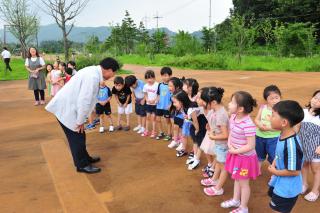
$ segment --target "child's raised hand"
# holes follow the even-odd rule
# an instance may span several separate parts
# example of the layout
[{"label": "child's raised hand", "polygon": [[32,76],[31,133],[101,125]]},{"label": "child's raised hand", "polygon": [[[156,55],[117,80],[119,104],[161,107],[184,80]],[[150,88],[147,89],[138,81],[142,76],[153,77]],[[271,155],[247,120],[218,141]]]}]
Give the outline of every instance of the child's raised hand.
[{"label": "child's raised hand", "polygon": [[318,155],[320,155],[320,147],[319,145],[316,149],[315,153]]}]

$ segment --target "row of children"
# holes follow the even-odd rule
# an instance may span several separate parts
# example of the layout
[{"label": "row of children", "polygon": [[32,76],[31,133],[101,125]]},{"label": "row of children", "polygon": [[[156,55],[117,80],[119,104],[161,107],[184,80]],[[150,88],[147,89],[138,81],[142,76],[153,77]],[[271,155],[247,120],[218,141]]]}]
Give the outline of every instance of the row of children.
[{"label": "row of children", "polygon": [[53,65],[51,64],[47,64],[46,67],[47,74],[46,81],[48,89],[48,95],[49,93],[51,97],[54,97],[58,92],[71,78],[73,76],[76,74],[76,65],[74,61],[69,61],[68,64],[59,61],[55,61]]},{"label": "row of children", "polygon": [[[264,89],[263,95],[265,102],[260,108],[255,120],[251,119],[250,114],[257,105],[255,100],[248,92],[238,91],[233,94],[227,111],[222,103],[224,88],[208,87],[200,89],[197,80],[191,78],[181,79],[172,76],[172,71],[169,67],[165,67],[161,69],[162,83],[156,83],[154,71],[148,70],[145,74],[146,83],[132,75],[128,76],[124,79],[120,77],[115,78],[112,93],[103,82],[99,94],[99,102],[96,110],[98,115],[107,114],[111,120],[110,98],[113,93],[118,104],[118,125],[112,130],[129,130],[129,115],[132,111],[131,95],[133,91],[135,102],[135,108],[138,120],[138,126],[134,128],[141,136],[167,140],[172,140],[168,147],[172,148],[177,147],[176,157],[181,157],[189,154],[186,164],[190,170],[194,169],[199,166],[201,153],[205,153],[208,162],[202,173],[205,179],[201,180],[206,195],[217,196],[224,194],[223,188],[229,173],[234,181],[234,194],[232,199],[221,203],[221,207],[226,208],[237,207],[232,212],[248,212],[248,204],[250,196],[250,189],[249,180],[255,180],[261,173],[261,164],[267,158],[270,164],[268,169],[272,176],[269,183],[270,207],[277,212],[290,212],[294,206],[300,194],[306,193],[308,189],[307,175],[310,167],[314,176],[312,189],[304,198],[309,201],[315,201],[319,198],[320,175],[320,90],[316,91],[306,108],[302,109],[296,101],[287,100],[281,102],[281,93],[278,87],[274,85],[269,86]],[[122,128],[120,121],[121,114],[127,114],[127,125]],[[166,135],[160,120],[164,117],[167,128]],[[189,150],[187,141],[190,136],[194,145]],[[155,128],[159,128],[158,135]]]}]

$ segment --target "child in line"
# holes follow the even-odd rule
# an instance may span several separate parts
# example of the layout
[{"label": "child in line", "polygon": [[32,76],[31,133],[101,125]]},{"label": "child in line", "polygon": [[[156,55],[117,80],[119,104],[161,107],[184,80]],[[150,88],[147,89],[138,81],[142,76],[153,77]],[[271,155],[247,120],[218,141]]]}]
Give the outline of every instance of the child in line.
[{"label": "child in line", "polygon": [[140,134],[141,134],[145,131],[146,119],[145,103],[145,99],[144,95],[143,88],[145,84],[142,80],[138,79],[133,75],[130,75],[125,78],[125,82],[126,86],[131,88],[133,92],[135,99],[135,110],[138,120],[138,126],[137,126],[132,130]]},{"label": "child in line", "polygon": [[206,126],[206,134],[200,147],[201,150],[205,153],[207,160],[207,164],[202,170],[203,174],[203,177],[207,178],[211,178],[213,175],[216,162],[214,157],[215,153],[215,146],[214,141],[210,139],[209,135],[213,130],[212,122],[213,114],[214,113],[208,101],[210,96],[205,95],[209,89],[208,87],[204,87],[206,88],[202,88],[202,91],[199,100],[200,100],[200,104],[204,109],[204,114],[208,122]]},{"label": "child in line", "polygon": [[221,207],[225,208],[236,207],[238,208],[230,212],[233,213],[248,213],[248,203],[250,196],[250,192],[251,192],[249,183],[250,179],[256,179],[260,174],[260,172],[257,155],[255,149],[255,142],[256,128],[249,114],[253,111],[253,108],[257,106],[256,101],[248,92],[238,91],[232,95],[232,99],[228,106],[230,115],[229,126],[228,151],[225,164],[225,170],[231,174],[231,178],[234,179],[234,189],[233,198],[221,203]]},{"label": "child in line", "polygon": [[313,185],[311,191],[306,195],[304,197],[307,201],[314,202],[319,198],[320,176],[320,153],[317,153],[317,149],[320,145],[320,90],[314,91],[314,93],[306,109],[304,109],[304,119],[301,124],[299,135],[300,136],[303,147],[304,161],[302,170],[303,184],[302,194],[305,194],[308,189],[308,174],[311,169],[313,176]]},{"label": "child in line", "polygon": [[279,131],[276,131],[271,128],[271,124],[270,119],[272,115],[272,107],[281,100],[281,93],[278,87],[274,85],[270,85],[264,89],[263,96],[266,103],[261,106],[257,115],[255,119],[255,123],[257,127],[256,134],[256,151],[258,156],[260,169],[263,162],[268,155],[268,161],[271,165],[274,159],[276,146],[280,133]]},{"label": "child in line", "polygon": [[[183,90],[187,93],[190,100],[190,101],[195,103],[197,100],[197,96],[199,88],[199,84],[198,83],[195,79],[191,78],[189,78],[183,80]],[[190,163],[193,163],[195,158],[194,159],[194,154],[197,150],[197,143],[195,140],[194,143],[192,151],[189,153],[188,160],[189,160],[188,163],[189,163],[191,159],[193,161]],[[184,143],[180,143],[176,150],[179,151],[184,148],[185,148],[185,144]],[[198,121],[196,120],[194,121],[193,121],[196,126],[198,126]],[[184,140],[185,142],[186,144],[186,140]],[[189,112],[192,113],[192,111]],[[190,113],[189,115],[191,115]],[[190,117],[189,119],[191,119]]]},{"label": "child in line", "polygon": [[[180,141],[179,134],[179,127],[177,123],[175,122],[179,120],[179,118],[175,119],[175,110],[173,104],[171,104],[170,109],[171,118],[171,122],[173,127],[173,135],[171,143],[168,146],[168,148],[173,148],[179,146],[179,139]],[[182,80],[176,77],[171,77],[168,84],[169,90],[172,96],[182,90],[183,85]],[[171,97],[171,101],[172,103],[172,99]]]},{"label": "child in line", "polygon": [[[211,108],[213,113],[211,115],[208,119],[211,129],[209,134],[210,142],[215,144],[215,149],[216,159],[215,170],[214,174],[212,178],[202,179],[201,184],[209,187],[204,189],[205,194],[209,196],[218,196],[224,193],[223,187],[227,179],[228,175],[227,171],[225,170],[225,166],[226,158],[228,150],[228,134],[229,136],[228,127],[229,119],[228,114],[221,102],[224,92],[223,88],[211,87],[203,91],[201,95],[201,99]],[[206,146],[211,147],[211,143]]]},{"label": "child in line", "polygon": [[59,69],[59,62],[56,61],[53,65],[53,69],[54,68],[51,72],[51,84],[52,82],[51,96],[54,97],[62,87],[63,85],[63,81],[62,76],[61,78],[62,73]]},{"label": "child in line", "polygon": [[62,62],[60,62],[59,65],[59,69],[61,72],[61,76],[63,80],[63,85],[65,84],[71,79],[71,75],[69,75],[66,71],[67,67],[66,63]]},{"label": "child in line", "polygon": [[71,69],[72,69],[72,71],[71,75],[74,76],[77,72],[76,67],[76,63],[74,61],[70,61],[67,63],[67,67]]},{"label": "child in line", "polygon": [[101,83],[100,81],[100,86],[98,96],[98,102],[96,105],[96,113],[99,117],[100,121],[100,127],[99,131],[100,133],[104,133],[105,132],[104,121],[104,116],[105,114],[108,119],[110,124],[109,128],[109,132],[113,132],[114,130],[113,121],[111,115],[111,107],[110,102],[112,98],[112,94],[109,88],[106,83],[108,83],[106,81],[102,81]]},{"label": "child in line", "polygon": [[[118,76],[114,78],[114,87],[112,88],[112,92],[115,96],[116,101],[118,105],[118,110],[117,125],[114,130],[120,130],[129,131],[130,129],[130,115],[132,112],[132,104],[131,95],[132,93],[129,87],[125,86],[124,80],[122,76]],[[121,118],[124,113],[126,116],[126,126],[122,127],[121,122]]]},{"label": "child in line", "polygon": [[48,87],[48,94],[51,95],[52,82],[51,81],[51,72],[53,69],[53,65],[51,64],[47,64],[46,68],[47,72],[46,82]]},{"label": "child in line", "polygon": [[269,203],[271,209],[276,212],[291,212],[302,190],[302,178],[300,170],[301,170],[303,159],[303,154],[301,144],[299,138],[296,134],[294,127],[303,120],[304,116],[303,110],[299,104],[295,101],[286,100],[288,101],[281,101],[275,105],[274,104],[271,120],[271,125],[273,129],[281,131],[281,134],[276,147],[276,153],[274,161],[268,168],[269,172],[273,175],[268,185],[270,186],[268,194],[271,198],[270,205]]},{"label": "child in line", "polygon": [[[178,132],[182,132],[183,126],[186,125],[185,120],[188,110],[192,103],[191,102],[186,92],[182,90],[180,90],[180,91],[174,94],[172,100],[174,108],[175,113],[174,114],[174,121],[175,125],[177,125],[179,129]],[[177,151],[176,157],[181,157],[187,155],[186,148],[186,137],[190,135],[190,125],[189,128],[185,127],[184,131],[182,134],[182,143],[183,145],[181,150]],[[199,132],[199,129],[194,130]]]},{"label": "child in line", "polygon": [[[169,111],[171,104],[171,94],[169,90],[168,83],[172,75],[172,71],[170,67],[163,67],[160,72],[162,80],[161,84],[160,82],[159,84],[157,94],[157,99],[156,116],[156,120],[159,131],[159,135],[155,138],[158,140],[163,139],[167,141],[171,140],[172,134],[172,128],[170,116],[170,111]],[[167,127],[167,134],[164,133],[162,124],[161,119],[161,117],[164,117]]]},{"label": "child in line", "polygon": [[[147,82],[144,86],[143,91],[145,95],[146,106],[145,106],[147,114],[145,131],[140,135],[144,137],[145,137],[150,135],[151,138],[155,138],[156,136],[156,125],[155,114],[156,112],[157,98],[158,82],[155,81],[155,75],[154,71],[150,70],[147,70],[145,74],[145,78]],[[152,127],[152,129],[151,134],[149,134],[149,123],[151,123]]]}]

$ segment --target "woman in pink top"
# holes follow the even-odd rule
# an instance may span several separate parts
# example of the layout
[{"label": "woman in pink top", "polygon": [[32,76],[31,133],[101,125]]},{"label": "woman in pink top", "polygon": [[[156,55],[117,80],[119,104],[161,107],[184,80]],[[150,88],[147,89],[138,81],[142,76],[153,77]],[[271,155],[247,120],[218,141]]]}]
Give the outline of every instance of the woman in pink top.
[{"label": "woman in pink top", "polygon": [[250,94],[240,90],[232,95],[232,99],[228,106],[231,117],[229,123],[229,134],[228,145],[229,149],[226,160],[225,169],[231,174],[231,178],[235,180],[234,187],[234,194],[232,199],[221,203],[221,207],[225,208],[236,207],[238,208],[230,212],[244,213],[248,213],[248,203],[250,195],[250,189],[249,180],[254,179],[261,174],[260,172],[257,155],[255,149],[255,141],[256,127],[249,115],[257,105],[256,102]]},{"label": "woman in pink top", "polygon": [[63,85],[63,81],[64,81],[62,77],[61,78],[61,73],[62,73],[59,69],[59,63],[56,61],[53,66],[54,66],[54,68],[51,72],[51,84],[52,82],[51,96],[54,97],[62,87]]}]

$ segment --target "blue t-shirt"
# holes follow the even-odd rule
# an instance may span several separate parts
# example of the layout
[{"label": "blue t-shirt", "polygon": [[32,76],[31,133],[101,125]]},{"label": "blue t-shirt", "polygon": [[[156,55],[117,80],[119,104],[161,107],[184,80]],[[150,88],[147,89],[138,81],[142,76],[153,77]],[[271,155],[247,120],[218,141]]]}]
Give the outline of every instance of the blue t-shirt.
[{"label": "blue t-shirt", "polygon": [[133,89],[133,91],[135,95],[135,96],[138,101],[144,98],[144,95],[143,88],[145,84],[142,80],[137,80],[137,84],[136,88]]},{"label": "blue t-shirt", "polygon": [[[276,150],[276,155],[275,157],[277,170],[283,170],[285,169],[291,171],[300,171],[302,166],[303,159],[303,155],[301,143],[299,137],[296,135],[291,136],[291,137],[283,139],[279,139],[277,143]],[[270,182],[270,186],[274,187],[273,193],[281,197],[286,198],[292,198],[298,196],[302,191],[302,178],[301,173],[297,176],[273,176]]]},{"label": "blue t-shirt", "polygon": [[171,104],[171,99],[172,95],[169,90],[168,84],[164,83],[160,83],[158,87],[158,89],[157,93],[159,96],[159,102],[157,104],[157,109],[168,110]]},{"label": "blue t-shirt", "polygon": [[100,87],[99,90],[97,98],[99,99],[97,100],[103,102],[105,101],[110,97],[112,96],[111,90],[107,87]]}]

